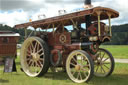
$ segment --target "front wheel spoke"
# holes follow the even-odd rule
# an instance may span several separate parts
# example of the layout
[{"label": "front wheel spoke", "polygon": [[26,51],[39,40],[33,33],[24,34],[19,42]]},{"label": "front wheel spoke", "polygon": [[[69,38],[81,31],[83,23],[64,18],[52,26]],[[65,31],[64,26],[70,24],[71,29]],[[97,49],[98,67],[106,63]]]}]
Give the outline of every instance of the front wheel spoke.
[{"label": "front wheel spoke", "polygon": [[44,52],[43,52],[39,55],[42,56],[44,55]]},{"label": "front wheel spoke", "polygon": [[32,61],[31,67],[34,67],[34,63],[36,62]]},{"label": "front wheel spoke", "polygon": [[100,71],[102,74],[102,69],[100,65]]},{"label": "front wheel spoke", "polygon": [[31,58],[27,58],[26,61],[31,61]]},{"label": "front wheel spoke", "polygon": [[108,70],[110,68],[104,64],[104,68],[105,66]]},{"label": "front wheel spoke", "polygon": [[34,52],[36,52],[37,48],[38,42],[35,43]]},{"label": "front wheel spoke", "polygon": [[31,54],[27,53],[27,56],[31,57]]},{"label": "front wheel spoke", "polygon": [[32,60],[30,60],[29,62],[28,60],[28,65],[31,66]]},{"label": "front wheel spoke", "polygon": [[31,52],[28,48],[27,53],[28,55],[28,53],[31,54]]},{"label": "front wheel spoke", "polygon": [[79,80],[80,74],[78,71],[77,79]]},{"label": "front wheel spoke", "polygon": [[76,64],[77,62],[77,61],[73,56],[73,60],[75,61]]},{"label": "front wheel spoke", "polygon": [[39,53],[44,50],[42,49],[44,48],[42,48],[38,51],[36,52]]},{"label": "front wheel spoke", "polygon": [[86,72],[83,73],[86,79],[87,75]]},{"label": "front wheel spoke", "polygon": [[77,66],[75,64],[71,63],[69,63],[73,66]]},{"label": "front wheel spoke", "polygon": [[87,72],[88,72],[88,69],[81,68],[82,71]]},{"label": "front wheel spoke", "polygon": [[35,64],[36,67],[39,67],[38,61],[36,61]]},{"label": "front wheel spoke", "polygon": [[83,65],[83,67],[89,67],[89,65]]},{"label": "front wheel spoke", "polygon": [[102,69],[104,73],[106,73],[102,66],[101,65],[101,69]]},{"label": "front wheel spoke", "polygon": [[104,57],[105,55],[105,52],[102,56],[101,58],[100,56],[101,62]]},{"label": "front wheel spoke", "polygon": [[38,60],[43,61],[44,61],[44,58],[41,58]]},{"label": "front wheel spoke", "polygon": [[73,75],[77,72],[75,71],[73,71],[72,74]]},{"label": "front wheel spoke", "polygon": [[31,47],[31,52],[33,52],[34,48],[32,41],[31,44],[30,42],[32,49]]},{"label": "front wheel spoke", "polygon": [[109,59],[109,57],[104,60],[101,62],[104,62]]},{"label": "front wheel spoke", "polygon": [[40,44],[38,42],[37,49],[38,51],[39,49]]},{"label": "front wheel spoke", "polygon": [[43,67],[43,65],[41,61],[38,61],[40,65],[40,67]]},{"label": "front wheel spoke", "polygon": [[79,73],[80,77],[80,80],[82,80],[82,76],[80,71]]},{"label": "front wheel spoke", "polygon": [[83,64],[83,57],[81,55],[81,64]]},{"label": "front wheel spoke", "polygon": [[99,66],[97,66],[96,71],[97,72],[99,68]]}]

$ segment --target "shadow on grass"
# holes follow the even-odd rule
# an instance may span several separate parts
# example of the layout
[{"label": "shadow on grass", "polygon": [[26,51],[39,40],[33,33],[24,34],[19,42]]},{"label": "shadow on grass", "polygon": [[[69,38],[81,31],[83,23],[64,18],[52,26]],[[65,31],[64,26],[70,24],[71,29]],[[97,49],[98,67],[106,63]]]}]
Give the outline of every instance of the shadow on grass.
[{"label": "shadow on grass", "polygon": [[[128,74],[114,74],[108,77],[100,78],[102,77],[95,77],[95,76],[86,84],[91,85],[126,85],[128,82]],[[62,72],[58,73],[49,72],[44,76],[42,76],[49,79],[58,80],[65,80],[69,79],[70,81],[68,82],[72,82],[69,78],[66,72]]]},{"label": "shadow on grass", "polygon": [[9,80],[0,79],[0,83],[9,83]]},{"label": "shadow on grass", "polygon": [[67,80],[69,78],[66,72],[49,72],[43,77],[48,78],[52,79],[51,78],[54,80]]}]

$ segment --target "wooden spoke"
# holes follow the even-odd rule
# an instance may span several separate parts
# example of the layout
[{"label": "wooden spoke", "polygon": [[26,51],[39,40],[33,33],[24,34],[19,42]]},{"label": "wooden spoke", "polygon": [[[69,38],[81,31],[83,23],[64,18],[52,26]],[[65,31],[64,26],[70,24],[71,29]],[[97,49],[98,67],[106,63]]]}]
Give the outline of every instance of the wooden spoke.
[{"label": "wooden spoke", "polygon": [[40,44],[38,42],[37,49],[38,50],[39,50]]},{"label": "wooden spoke", "polygon": [[39,61],[40,67],[43,67],[42,63],[43,62]]},{"label": "wooden spoke", "polygon": [[44,58],[41,58],[38,60],[43,61],[44,61]]},{"label": "wooden spoke", "polygon": [[31,54],[27,53],[27,56],[31,57]]},{"label": "wooden spoke", "polygon": [[36,54],[38,42],[35,43],[34,51]]},{"label": "wooden spoke", "polygon": [[32,58],[27,58],[26,61],[30,61],[31,59]]},{"label": "wooden spoke", "polygon": [[40,56],[43,56],[44,54],[45,53],[41,53]]},{"label": "wooden spoke", "polygon": [[31,66],[32,62],[32,60],[30,60],[29,62],[28,60],[28,65]]},{"label": "wooden spoke", "polygon": [[104,62],[109,59],[109,57],[104,60],[102,61]]},{"label": "wooden spoke", "polygon": [[82,80],[82,76],[80,72],[79,71],[80,79],[81,80]]},{"label": "wooden spoke", "polygon": [[87,68],[86,70],[83,68],[81,68],[81,71],[88,72]]},{"label": "wooden spoke", "polygon": [[89,67],[89,65],[85,65],[82,67]]},{"label": "wooden spoke", "polygon": [[97,66],[96,71],[97,72],[99,68],[99,66]]},{"label": "wooden spoke", "polygon": [[36,61],[36,66],[39,67],[40,67],[40,64],[39,66],[38,61]]},{"label": "wooden spoke", "polygon": [[83,57],[81,55],[81,64],[83,64]]},{"label": "wooden spoke", "polygon": [[77,79],[79,80],[80,74],[78,71]]},{"label": "wooden spoke", "polygon": [[106,73],[102,66],[101,64],[101,69],[102,69],[104,73]]},{"label": "wooden spoke", "polygon": [[105,55],[105,52],[102,56],[101,58],[100,56],[101,60],[101,62],[104,57]]},{"label": "wooden spoke", "polygon": [[73,66],[77,66],[71,62],[70,64]]},{"label": "wooden spoke", "polygon": [[31,50],[33,54],[34,47],[32,42],[30,42],[30,44],[32,48],[31,49]]},{"label": "wooden spoke", "polygon": [[44,50],[42,49],[44,48],[41,48],[41,49],[36,52],[39,53]]},{"label": "wooden spoke", "polygon": [[104,64],[104,68],[105,66],[108,70],[110,68]]},{"label": "wooden spoke", "polygon": [[30,53],[31,55],[31,52],[28,48],[27,53]]},{"label": "wooden spoke", "polygon": [[32,61],[31,66],[32,67],[34,67],[34,63],[36,62]]},{"label": "wooden spoke", "polygon": [[100,71],[102,74],[102,69],[100,65]]},{"label": "wooden spoke", "polygon": [[76,64],[77,62],[77,61],[74,57],[72,58],[75,62]]},{"label": "wooden spoke", "polygon": [[73,76],[76,72],[76,69],[73,73],[72,71]]},{"label": "wooden spoke", "polygon": [[86,78],[87,76],[86,72],[85,71],[84,73],[83,73]]}]

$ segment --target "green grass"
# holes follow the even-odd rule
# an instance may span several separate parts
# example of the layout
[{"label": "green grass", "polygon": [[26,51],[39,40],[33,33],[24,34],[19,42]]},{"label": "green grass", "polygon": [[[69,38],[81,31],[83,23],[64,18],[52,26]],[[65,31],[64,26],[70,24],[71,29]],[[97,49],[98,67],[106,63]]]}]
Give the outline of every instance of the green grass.
[{"label": "green grass", "polygon": [[107,49],[110,53],[111,52],[114,57],[115,58],[124,59],[128,59],[128,45],[103,45],[99,47]]},{"label": "green grass", "polygon": [[115,69],[112,75],[106,78],[93,77],[88,83],[84,83],[78,84],[71,81],[65,72],[60,72],[56,73],[50,72],[50,71],[43,76],[44,77],[36,78],[38,77],[32,78],[27,76],[22,72],[20,71],[20,67],[19,60],[15,60],[18,61],[17,64],[17,73],[13,72],[15,73],[4,73],[4,75],[2,71],[0,71],[0,85],[126,85],[128,82],[128,65],[126,64],[121,64],[117,63],[115,67]]}]

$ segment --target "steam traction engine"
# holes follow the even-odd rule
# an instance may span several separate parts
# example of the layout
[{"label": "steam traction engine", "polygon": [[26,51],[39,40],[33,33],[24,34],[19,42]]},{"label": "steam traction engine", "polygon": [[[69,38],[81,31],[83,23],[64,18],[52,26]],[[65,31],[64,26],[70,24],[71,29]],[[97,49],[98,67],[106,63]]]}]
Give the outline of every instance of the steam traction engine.
[{"label": "steam traction engine", "polygon": [[[22,43],[21,54],[21,65],[25,74],[32,77],[41,76],[45,74],[48,71],[49,67],[54,69],[58,67],[65,69],[67,73],[71,80],[77,83],[87,82],[88,81],[92,78],[93,74],[97,76],[104,77],[108,76],[113,72],[114,66],[114,61],[113,57],[110,52],[104,49],[98,47],[102,44],[107,41],[110,41],[111,35],[112,37],[111,26],[111,18],[115,18],[119,16],[119,13],[109,8],[99,7],[95,7],[93,8],[86,9],[76,12],[62,15],[37,21],[16,25],[15,28],[25,28],[25,31],[28,26],[32,26],[36,29],[40,28],[40,29],[44,30],[40,32],[38,31],[34,31],[35,36],[27,37],[23,44]],[[103,20],[108,20],[109,22],[109,26],[108,26],[104,23],[100,21]],[[52,32],[51,32],[47,29],[52,29]],[[84,28],[83,29],[84,24],[86,24]]]}]

